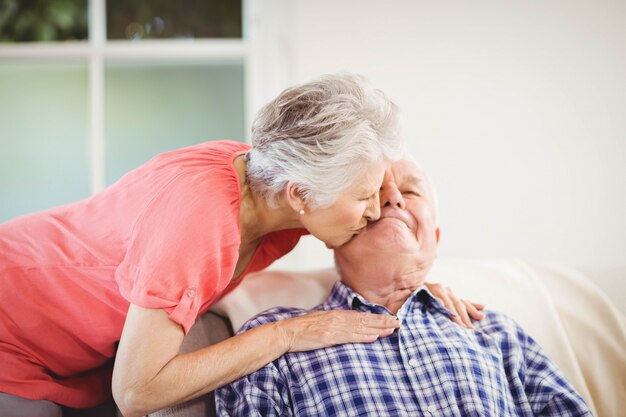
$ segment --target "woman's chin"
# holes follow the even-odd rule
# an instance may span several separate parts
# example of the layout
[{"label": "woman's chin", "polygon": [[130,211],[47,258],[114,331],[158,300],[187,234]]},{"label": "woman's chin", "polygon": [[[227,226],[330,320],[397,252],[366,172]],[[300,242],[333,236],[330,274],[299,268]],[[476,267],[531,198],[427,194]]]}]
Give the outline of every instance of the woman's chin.
[{"label": "woman's chin", "polygon": [[355,236],[354,234],[350,234],[350,235],[339,237],[333,238],[324,242],[327,248],[330,249],[334,249],[342,246],[352,241],[353,237]]}]

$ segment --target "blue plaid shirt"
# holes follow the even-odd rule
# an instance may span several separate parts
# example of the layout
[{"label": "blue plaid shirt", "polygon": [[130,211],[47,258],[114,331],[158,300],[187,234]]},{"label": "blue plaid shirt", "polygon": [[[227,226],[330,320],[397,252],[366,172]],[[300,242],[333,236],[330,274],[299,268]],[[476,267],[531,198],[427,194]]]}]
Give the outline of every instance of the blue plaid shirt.
[{"label": "blue plaid shirt", "polygon": [[[345,344],[313,351],[288,353],[252,374],[216,391],[217,416],[500,416],[592,416],[585,403],[541,349],[513,320],[499,313],[488,311],[484,319],[475,323],[475,330],[465,329],[453,323],[448,317],[452,314],[424,287],[419,287],[407,300],[397,314],[402,326],[391,335],[369,344]],[[312,310],[352,309],[379,314],[392,314],[386,307],[370,303],[339,281],[333,288],[326,302]],[[265,312],[246,323],[240,332],[265,323],[306,314],[304,310],[292,308],[275,308]]]}]

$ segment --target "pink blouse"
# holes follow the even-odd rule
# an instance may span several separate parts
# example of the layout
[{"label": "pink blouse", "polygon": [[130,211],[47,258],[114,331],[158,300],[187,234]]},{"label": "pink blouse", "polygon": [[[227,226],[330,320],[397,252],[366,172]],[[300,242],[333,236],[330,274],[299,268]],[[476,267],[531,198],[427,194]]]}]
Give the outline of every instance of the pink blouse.
[{"label": "pink blouse", "polygon": [[145,308],[161,308],[187,333],[197,318],[222,296],[237,286],[246,274],[263,269],[294,247],[306,230],[287,230],[266,235],[239,279],[231,283],[237,261],[240,241],[239,216],[240,202],[239,179],[233,165],[234,158],[250,149],[246,144],[228,141],[213,141],[161,154],[126,175],[105,190],[85,200],[17,218],[0,226],[0,392],[32,399],[44,399],[72,407],[90,407],[100,404],[111,395],[111,376],[113,361],[130,302]]}]

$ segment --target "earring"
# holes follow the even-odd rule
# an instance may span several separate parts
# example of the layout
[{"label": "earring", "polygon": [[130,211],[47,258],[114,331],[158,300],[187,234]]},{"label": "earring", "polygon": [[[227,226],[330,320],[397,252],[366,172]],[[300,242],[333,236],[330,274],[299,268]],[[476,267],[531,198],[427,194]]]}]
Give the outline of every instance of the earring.
[{"label": "earring", "polygon": [[305,213],[304,209],[300,209],[299,212],[300,215],[303,215]]}]

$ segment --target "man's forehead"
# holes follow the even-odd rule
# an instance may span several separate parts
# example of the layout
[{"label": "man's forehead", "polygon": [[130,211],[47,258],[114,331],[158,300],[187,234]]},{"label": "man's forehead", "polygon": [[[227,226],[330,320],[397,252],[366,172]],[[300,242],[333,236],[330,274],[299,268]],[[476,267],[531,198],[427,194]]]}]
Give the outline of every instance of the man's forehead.
[{"label": "man's forehead", "polygon": [[405,182],[418,184],[423,181],[425,177],[425,173],[421,166],[420,166],[415,162],[409,159],[402,159],[396,162],[392,166],[392,171],[394,171],[394,176],[396,181],[400,181]]},{"label": "man's forehead", "polygon": [[395,162],[390,166],[393,173],[391,180],[395,182],[396,186],[401,187],[412,187],[417,188],[423,192],[430,194],[435,192],[430,178],[422,166],[410,157],[407,157]]},{"label": "man's forehead", "polygon": [[414,185],[419,185],[423,180],[423,178],[419,177],[416,175],[412,173],[407,173],[399,178],[399,179],[402,183],[406,183]]}]

